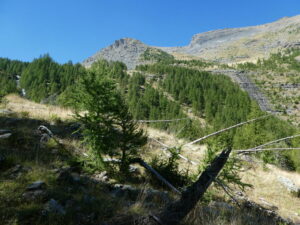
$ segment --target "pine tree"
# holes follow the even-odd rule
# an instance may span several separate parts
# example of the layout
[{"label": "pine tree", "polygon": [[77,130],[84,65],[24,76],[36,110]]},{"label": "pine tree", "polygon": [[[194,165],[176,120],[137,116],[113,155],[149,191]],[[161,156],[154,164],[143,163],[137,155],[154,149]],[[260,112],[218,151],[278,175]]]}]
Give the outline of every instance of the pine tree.
[{"label": "pine tree", "polygon": [[103,158],[103,154],[113,155],[113,151],[116,147],[116,132],[114,128],[114,112],[117,108],[115,85],[112,81],[104,77],[97,76],[95,72],[90,72],[80,80],[77,91],[74,93],[73,100],[75,102],[76,112],[76,118],[83,126],[84,141],[90,148],[98,160],[99,160],[100,166],[104,167]]},{"label": "pine tree", "polygon": [[76,117],[83,125],[85,143],[87,143],[96,156],[99,161],[101,166],[104,166],[103,159],[103,155],[108,155],[120,159],[120,171],[126,173],[129,167],[130,158],[136,157],[137,149],[145,144],[147,139],[142,130],[139,129],[134,121],[132,116],[129,112],[128,107],[120,94],[116,89],[116,85],[113,80],[108,78],[106,72],[108,71],[107,64],[102,64],[97,70],[89,72],[86,76],[81,79],[79,84],[79,88],[74,97],[77,106],[76,109]]},{"label": "pine tree", "polygon": [[130,157],[136,156],[138,148],[146,144],[148,138],[144,134],[143,130],[138,129],[137,125],[129,111],[128,107],[125,103],[124,99],[119,95],[118,98],[118,108],[116,121],[116,125],[119,127],[120,131],[118,142],[118,145],[120,149],[121,159],[120,171],[124,172],[128,171],[128,167],[130,162]]}]

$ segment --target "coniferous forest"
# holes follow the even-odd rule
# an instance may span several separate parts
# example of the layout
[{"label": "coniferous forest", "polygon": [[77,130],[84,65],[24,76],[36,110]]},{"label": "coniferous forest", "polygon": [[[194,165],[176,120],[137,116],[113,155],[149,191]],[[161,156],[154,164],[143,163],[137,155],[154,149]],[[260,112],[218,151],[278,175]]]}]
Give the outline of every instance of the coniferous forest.
[{"label": "coniferous forest", "polygon": [[[123,96],[134,119],[141,120],[185,119],[170,123],[154,123],[150,125],[174,133],[179,137],[183,137],[191,140],[214,131],[266,114],[260,110],[257,104],[250,99],[247,93],[242,90],[226,76],[216,75],[182,66],[182,62],[170,58],[159,60],[156,64],[138,66],[133,74],[129,75],[125,64],[118,62],[108,62],[104,60],[95,63],[88,70],[79,64],[68,63],[64,64],[57,63],[47,54],[28,63],[6,59],[1,59],[0,64],[2,91],[2,95],[19,92],[21,88],[26,90],[26,98],[35,101],[71,107],[75,105],[72,95],[77,91],[80,79],[92,71],[99,77],[105,77],[115,83],[119,94]],[[296,132],[296,128],[272,116],[258,123],[247,125],[211,139],[210,142],[221,142],[226,145],[239,149],[244,148],[250,148],[263,143],[267,140],[271,140],[285,136],[289,136]],[[285,153],[276,153],[264,152],[260,154],[265,161],[279,164],[287,160],[293,169],[299,169],[299,162],[297,152],[290,151]],[[188,118],[186,108],[200,118],[206,119],[205,126],[195,119]],[[20,85],[18,88],[15,81],[15,75],[21,75]],[[291,147],[298,143],[286,143]],[[193,61],[189,63],[204,65]]]}]

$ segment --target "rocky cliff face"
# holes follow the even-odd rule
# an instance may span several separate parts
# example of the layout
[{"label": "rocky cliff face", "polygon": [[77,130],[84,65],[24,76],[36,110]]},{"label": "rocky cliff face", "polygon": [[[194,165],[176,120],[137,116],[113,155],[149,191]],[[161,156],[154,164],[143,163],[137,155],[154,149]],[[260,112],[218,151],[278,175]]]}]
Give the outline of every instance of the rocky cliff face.
[{"label": "rocky cliff face", "polygon": [[88,67],[94,62],[100,59],[105,59],[109,61],[119,61],[123,62],[127,65],[128,69],[134,69],[136,65],[142,63],[141,57],[140,57],[146,50],[149,46],[148,46],[141,42],[141,41],[129,38],[123,38],[119,40],[114,41],[116,42],[115,43],[107,47],[102,49],[94,55],[85,60],[83,63],[84,66]]}]

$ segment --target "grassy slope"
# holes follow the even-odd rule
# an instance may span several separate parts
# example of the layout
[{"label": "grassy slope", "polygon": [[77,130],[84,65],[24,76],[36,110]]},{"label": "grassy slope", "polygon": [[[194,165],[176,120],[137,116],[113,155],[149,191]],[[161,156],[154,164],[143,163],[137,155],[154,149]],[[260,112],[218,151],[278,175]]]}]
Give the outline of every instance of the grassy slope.
[{"label": "grassy slope", "polygon": [[[8,96],[8,101],[6,105],[9,109],[18,111],[17,116],[29,116],[36,119],[23,118],[14,124],[6,123],[7,119],[3,117],[0,118],[1,127],[14,130],[13,139],[1,140],[1,154],[5,155],[10,160],[1,168],[0,177],[1,181],[0,186],[0,218],[7,224],[34,224],[33,220],[40,224],[74,224],[76,220],[89,220],[88,216],[94,213],[92,222],[96,223],[115,214],[132,212],[140,214],[147,213],[151,208],[144,207],[146,201],[142,197],[134,204],[129,207],[124,207],[124,200],[111,198],[105,185],[92,185],[88,182],[79,184],[57,182],[57,175],[53,169],[74,165],[74,157],[80,157],[78,152],[73,149],[80,149],[80,145],[75,141],[70,140],[70,131],[66,130],[67,124],[63,122],[52,126],[47,122],[53,118],[52,113],[55,112],[61,116],[61,120],[70,119],[69,112],[64,115],[65,110],[57,108],[50,112],[51,108],[22,99],[16,96]],[[273,166],[259,164],[247,164],[247,170],[243,175],[243,179],[255,187],[246,191],[246,195],[252,200],[260,204],[264,200],[278,207],[278,213],[285,218],[290,218],[296,221],[300,221],[300,204],[299,199],[290,194],[277,180],[277,176],[284,176],[290,178],[295,184],[300,185],[300,174],[284,171]],[[55,131],[64,147],[59,146],[52,141],[39,151],[34,147],[40,139],[33,131],[41,124],[45,124]],[[42,216],[42,211],[46,201],[53,197],[65,206],[70,199],[77,203],[68,211],[66,216]],[[48,186],[47,191],[47,197],[33,201],[25,201],[22,197],[27,185],[37,180],[44,180]],[[174,135],[159,131],[149,127],[147,130],[150,137],[157,139],[170,146],[176,146],[186,141],[176,139]],[[182,150],[182,154],[200,162],[205,147],[196,145]],[[153,155],[160,154],[165,157],[161,150],[161,146],[152,141],[148,145],[144,157],[150,158],[148,151]],[[30,170],[23,172],[19,178],[11,177],[12,171],[17,163]],[[225,224],[242,224],[243,218],[243,212],[237,217],[230,216]],[[206,217],[210,224],[224,223],[223,219],[217,216]],[[88,204],[83,200],[87,194],[96,198],[93,204]],[[79,206],[78,218],[72,218],[74,211]],[[190,216],[189,224],[199,220],[194,216]],[[191,167],[182,159],[181,168]],[[205,210],[200,206],[196,210],[201,211]],[[220,196],[224,196],[224,192],[218,192]],[[36,120],[42,117],[47,120]],[[198,170],[194,165],[193,171]],[[18,104],[22,103],[23,108]]]},{"label": "grassy slope", "polygon": [[[1,140],[0,153],[7,159],[1,164],[0,181],[0,212],[1,224],[75,224],[76,221],[86,220],[91,213],[97,210],[101,212],[95,215],[96,220],[100,221],[109,214],[109,210],[113,212],[115,203],[104,194],[105,186],[99,185],[84,185],[89,182],[81,180],[77,183],[70,183],[67,181],[59,181],[57,178],[58,175],[55,169],[71,167],[75,163],[73,149],[74,147],[67,137],[72,133],[66,128],[69,124],[51,125],[46,121],[26,118],[21,118],[24,114],[16,114],[11,118],[1,116],[0,119],[1,128],[12,130],[13,134],[10,138]],[[65,216],[54,215],[50,214],[44,215],[43,211],[46,202],[52,198],[63,204],[66,204],[68,200],[74,202]],[[52,141],[48,142],[45,146],[38,147],[40,137],[36,134],[36,129],[41,123],[51,128],[57,135],[62,144],[60,145]],[[38,197],[34,200],[26,200],[23,195],[28,185],[40,179],[45,182],[47,186],[45,195]],[[96,200],[90,204],[84,204],[83,198],[88,195],[92,195]],[[74,211],[77,206],[78,209],[77,214],[74,218]],[[22,166],[20,170],[15,171],[18,166]],[[16,115],[19,118],[15,119]]]}]

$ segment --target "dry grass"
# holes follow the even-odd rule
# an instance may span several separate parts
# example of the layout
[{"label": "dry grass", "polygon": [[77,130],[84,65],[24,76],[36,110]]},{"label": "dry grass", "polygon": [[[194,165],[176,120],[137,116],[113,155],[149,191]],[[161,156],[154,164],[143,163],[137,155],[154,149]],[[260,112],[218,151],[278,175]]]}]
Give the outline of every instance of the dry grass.
[{"label": "dry grass", "polygon": [[[300,187],[300,174],[295,172],[286,171],[278,168],[272,165],[263,165],[259,163],[251,166],[251,168],[245,172],[241,173],[241,176],[244,182],[254,185],[253,188],[245,191],[245,193],[250,200],[262,205],[264,205],[264,201],[278,207],[277,213],[284,218],[289,218],[295,222],[300,222],[300,200],[291,193],[278,181],[278,177],[286,177],[293,181],[296,185]],[[169,146],[180,146],[187,142],[185,139],[178,139],[171,134],[148,127],[146,129],[150,138],[154,138]],[[182,148],[182,155],[194,161],[200,162],[206,150],[206,146],[202,145],[194,145]],[[148,151],[147,156],[161,155],[161,157],[166,157],[162,150],[163,146],[162,146],[154,141],[150,141],[147,147],[152,151]],[[181,160],[180,168],[183,169],[189,168],[192,172],[197,172],[197,166],[188,164],[185,160]],[[233,219],[227,224],[239,224],[239,218]]]},{"label": "dry grass", "polygon": [[198,204],[189,214],[185,219],[183,225],[271,225],[275,225],[281,224],[274,221],[274,218],[270,216],[266,216],[263,212],[259,212],[245,208],[234,207],[224,202],[212,202],[208,205],[204,205]]},{"label": "dry grass", "polygon": [[[188,142],[187,140],[183,139],[179,139],[174,136],[174,134],[172,134],[152,128],[148,127],[145,126],[144,128],[147,132],[150,141],[149,142],[147,147],[149,148],[148,152],[147,153],[147,157],[151,157],[155,156],[160,155],[163,157],[166,157],[166,152],[161,149],[165,148],[162,145],[151,139],[155,139],[170,147],[179,147]],[[189,145],[185,146],[181,149],[181,155],[188,158],[189,159],[196,162],[200,162],[203,157],[206,150],[206,145],[202,145],[194,144],[193,145]],[[182,159],[180,159],[181,164],[180,165],[180,169],[185,169],[189,168],[192,172],[196,172],[198,168],[198,165],[193,165],[189,163]]]},{"label": "dry grass", "polygon": [[7,95],[5,98],[7,101],[5,108],[17,113],[29,114],[28,115],[28,117],[38,119],[48,120],[52,120],[56,118],[62,119],[63,120],[72,119],[73,113],[72,111],[68,109],[50,105],[41,104],[30,101],[14,94],[10,94],[12,95]]},{"label": "dry grass", "polygon": [[202,58],[195,56],[182,53],[174,52],[173,52],[169,54],[173,55],[176,60],[188,60],[186,61],[193,60],[203,60]]},{"label": "dry grass", "polygon": [[[269,203],[278,207],[278,214],[285,218],[289,218],[296,222],[300,222],[300,200],[287,191],[277,179],[279,176],[286,177],[292,180],[296,185],[300,186],[300,174],[282,170],[274,166],[268,165],[265,168],[263,165],[257,164],[241,175],[243,177],[243,181],[252,184],[254,188],[246,190],[246,194],[250,200],[257,202],[258,204],[262,204],[262,199]],[[27,112],[29,117],[34,118],[50,120],[55,115],[62,119],[72,119],[72,111],[58,107],[35,103],[14,95],[6,96],[7,101],[6,108],[18,113]],[[146,130],[150,138],[154,138],[170,147],[179,146],[189,142],[183,139],[178,139],[172,134],[152,128],[144,126],[143,128]],[[206,145],[196,145],[184,146],[181,153],[184,156],[196,162],[200,162],[206,150]],[[162,150],[162,146],[154,141],[149,141],[147,148],[147,153],[145,150],[145,159],[149,158],[155,155],[162,155],[162,157],[166,157]],[[180,160],[180,167],[183,169],[189,168],[193,172],[197,172],[197,165],[192,165],[183,160]],[[136,205],[136,208],[133,207],[132,211],[139,211],[140,206]]]},{"label": "dry grass", "polygon": [[256,164],[258,165],[254,166],[246,172],[240,175],[243,177],[243,181],[252,184],[254,188],[246,190],[246,194],[249,199],[259,204],[263,204],[263,200],[273,205],[278,207],[277,211],[279,215],[285,218],[289,218],[296,222],[300,223],[300,199],[296,197],[292,194],[278,181],[278,177],[282,176],[288,178],[293,181],[296,185],[300,186],[300,174],[294,172],[290,172],[282,170],[272,165],[268,165],[264,166],[260,164]]}]

